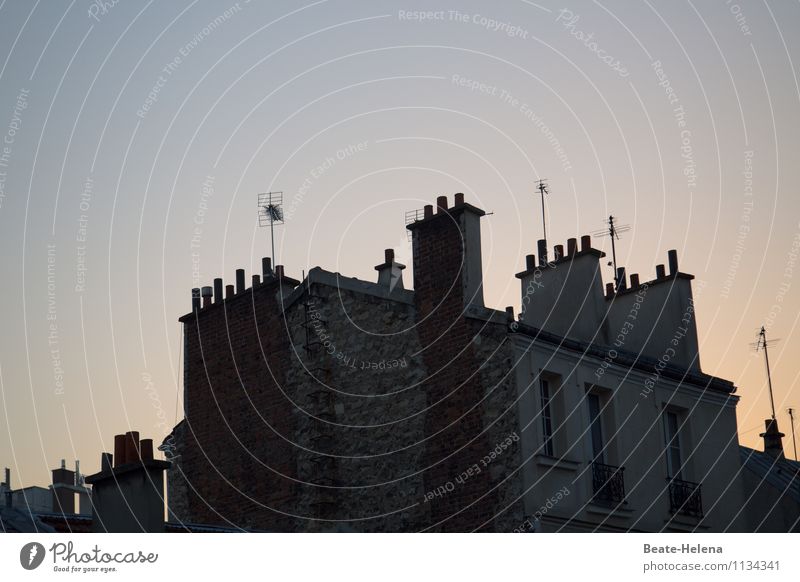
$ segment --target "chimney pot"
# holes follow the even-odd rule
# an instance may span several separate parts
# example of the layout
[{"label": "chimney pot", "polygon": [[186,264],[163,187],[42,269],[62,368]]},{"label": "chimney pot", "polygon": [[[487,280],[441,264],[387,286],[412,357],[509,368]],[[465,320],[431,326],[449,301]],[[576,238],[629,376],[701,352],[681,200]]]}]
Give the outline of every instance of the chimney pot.
[{"label": "chimney pot", "polygon": [[235,296],[235,290],[234,285],[230,284],[226,286],[226,299],[229,299]]},{"label": "chimney pot", "polygon": [[516,321],[515,320],[514,306],[507,306],[505,310],[506,314],[506,318],[509,323]]},{"label": "chimney pot", "polygon": [[440,213],[447,210],[448,208],[447,196],[439,196],[436,200],[437,209],[437,213]]},{"label": "chimney pot", "polygon": [[105,453],[105,452],[101,454],[101,472],[111,471],[113,466],[113,455],[110,453]]},{"label": "chimney pot", "polygon": [[200,310],[201,304],[201,292],[200,288],[192,288],[192,311],[195,312]]},{"label": "chimney pot", "polygon": [[611,298],[614,294],[614,284],[612,283],[607,283],[606,286],[606,296]]},{"label": "chimney pot", "polygon": [[235,275],[236,285],[236,292],[237,294],[241,293],[245,291],[245,269],[236,269]]},{"label": "chimney pot", "polygon": [[223,280],[220,278],[214,278],[214,303],[221,303],[223,300]]},{"label": "chimney pot", "polygon": [[526,270],[530,271],[535,270],[536,266],[536,255],[530,254],[526,256]]},{"label": "chimney pot", "polygon": [[392,249],[385,249],[385,262],[388,264],[394,262],[395,256],[394,250]]},{"label": "chimney pot", "polygon": [[619,267],[617,270],[617,285],[619,290],[623,290],[627,289],[627,284],[625,267]]},{"label": "chimney pot", "polygon": [[424,218],[429,218],[433,216],[433,206],[431,205],[425,205],[424,208]]},{"label": "chimney pot", "polygon": [[547,241],[544,239],[540,239],[537,243],[538,247],[539,265],[542,266],[546,266],[547,262]]},{"label": "chimney pot", "polygon": [[658,279],[662,279],[666,277],[665,268],[664,264],[660,264],[656,266],[656,278]]},{"label": "chimney pot", "polygon": [[640,285],[640,279],[638,274],[631,274],[630,279],[630,284],[632,289],[638,288]]},{"label": "chimney pot", "polygon": [[202,287],[203,308],[208,307],[212,302],[213,289],[209,286]]},{"label": "chimney pot", "polygon": [[581,238],[581,252],[585,252],[591,249],[591,236],[589,235],[583,235]]},{"label": "chimney pot", "polygon": [[121,435],[115,435],[114,440],[114,450],[113,459],[115,463],[114,466],[117,467],[125,464],[126,439],[125,435],[119,434]]},{"label": "chimney pot", "polygon": [[454,206],[460,205],[465,203],[465,198],[463,193],[456,193],[454,197]]},{"label": "chimney pot", "polygon": [[555,245],[554,250],[554,261],[556,261],[564,257],[564,249],[563,245]]},{"label": "chimney pot", "polygon": [[153,439],[142,439],[140,442],[140,453],[142,461],[148,461],[153,460]]},{"label": "chimney pot", "polygon": [[577,238],[569,238],[567,242],[567,253],[569,257],[573,257],[577,252]]},{"label": "chimney pot", "polygon": [[130,431],[125,433],[125,464],[135,462],[139,459],[139,435],[138,431]]},{"label": "chimney pot", "polygon": [[275,268],[275,273],[277,278],[281,279],[284,278],[284,266],[282,265],[277,265]]},{"label": "chimney pot", "polygon": [[252,274],[252,287],[256,287],[260,285],[260,277],[258,274],[254,274],[253,276]]},{"label": "chimney pot", "polygon": [[265,282],[268,277],[272,276],[271,258],[265,256],[262,260],[262,277]]},{"label": "chimney pot", "polygon": [[673,249],[668,251],[668,255],[669,271],[671,276],[677,274],[679,271],[678,262],[677,251]]}]

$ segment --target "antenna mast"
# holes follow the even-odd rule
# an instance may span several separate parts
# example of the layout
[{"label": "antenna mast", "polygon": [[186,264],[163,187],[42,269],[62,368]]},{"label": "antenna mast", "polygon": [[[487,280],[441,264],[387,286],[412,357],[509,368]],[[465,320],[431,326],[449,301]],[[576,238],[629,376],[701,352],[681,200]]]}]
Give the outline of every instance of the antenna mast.
[{"label": "antenna mast", "polygon": [[275,224],[284,224],[284,216],[282,207],[283,201],[283,192],[258,193],[258,209],[259,227],[269,226],[271,237],[271,255],[272,267],[274,268],[276,264],[274,234],[274,230]]},{"label": "antenna mast", "polygon": [[795,437],[794,418],[793,413],[794,415],[794,408],[788,408],[788,413],[790,417],[792,433],[793,447],[795,460],[798,460],[797,454],[797,450]]},{"label": "antenna mast", "polygon": [[619,290],[621,280],[617,265],[616,251],[615,242],[620,239],[619,234],[630,230],[632,228],[627,224],[621,225],[614,221],[618,219],[611,214],[606,221],[608,228],[591,233],[596,236],[609,236],[611,240],[612,261],[607,264],[613,267],[613,278],[615,291]]},{"label": "antenna mast", "polygon": [[543,235],[543,239],[547,240],[546,222],[545,205],[545,195],[549,193],[547,188],[546,179],[539,179],[538,182],[538,189],[540,193],[541,197],[542,215]]},{"label": "antenna mast", "polygon": [[766,337],[765,327],[762,326],[759,333],[759,338],[757,346],[757,350],[763,347],[768,380],[768,385],[772,415],[772,419],[776,421],[775,409],[770,367],[768,356],[768,343]]}]

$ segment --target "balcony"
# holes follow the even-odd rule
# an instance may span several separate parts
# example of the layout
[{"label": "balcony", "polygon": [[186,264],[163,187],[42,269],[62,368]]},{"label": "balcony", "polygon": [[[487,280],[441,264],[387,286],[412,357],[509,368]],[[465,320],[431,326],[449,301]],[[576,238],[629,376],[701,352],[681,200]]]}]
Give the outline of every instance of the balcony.
[{"label": "balcony", "polygon": [[594,492],[593,500],[597,502],[601,502],[609,504],[615,504],[624,503],[625,497],[624,474],[624,467],[619,467],[596,462],[592,462],[593,493]]},{"label": "balcony", "polygon": [[698,518],[702,518],[703,514],[701,492],[701,485],[699,484],[675,478],[667,478],[669,491],[670,507],[670,511],[674,513],[679,513]]}]

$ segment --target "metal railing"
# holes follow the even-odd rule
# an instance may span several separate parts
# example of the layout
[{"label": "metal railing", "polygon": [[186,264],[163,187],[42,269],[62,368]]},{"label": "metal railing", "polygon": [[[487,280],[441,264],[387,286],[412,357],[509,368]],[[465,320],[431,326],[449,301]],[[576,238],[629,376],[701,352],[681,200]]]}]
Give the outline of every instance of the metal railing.
[{"label": "metal railing", "polygon": [[597,462],[592,462],[592,472],[594,500],[609,503],[619,503],[624,502],[625,496],[624,473],[624,467],[619,467]]},{"label": "metal railing", "polygon": [[703,513],[701,491],[701,485],[697,483],[667,477],[669,491],[670,511],[674,513],[679,513],[699,518],[703,518]]}]

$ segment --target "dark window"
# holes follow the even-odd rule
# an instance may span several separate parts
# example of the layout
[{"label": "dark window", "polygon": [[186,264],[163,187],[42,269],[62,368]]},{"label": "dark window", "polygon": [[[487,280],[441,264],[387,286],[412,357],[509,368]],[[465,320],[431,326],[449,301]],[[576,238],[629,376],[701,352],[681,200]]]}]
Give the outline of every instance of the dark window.
[{"label": "dark window", "polygon": [[554,456],[552,421],[551,396],[549,382],[544,379],[540,379],[540,399],[543,443],[542,453],[549,456]]},{"label": "dark window", "polygon": [[603,434],[601,420],[601,407],[600,398],[597,394],[589,393],[587,399],[589,411],[590,427],[590,433],[592,444],[592,448],[593,462],[604,463],[604,449]]},{"label": "dark window", "polygon": [[677,414],[673,412],[667,411],[664,415],[665,441],[666,449],[667,469],[669,478],[682,479],[682,459],[680,443],[679,426],[679,419]]}]

